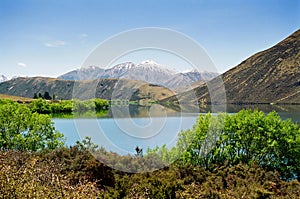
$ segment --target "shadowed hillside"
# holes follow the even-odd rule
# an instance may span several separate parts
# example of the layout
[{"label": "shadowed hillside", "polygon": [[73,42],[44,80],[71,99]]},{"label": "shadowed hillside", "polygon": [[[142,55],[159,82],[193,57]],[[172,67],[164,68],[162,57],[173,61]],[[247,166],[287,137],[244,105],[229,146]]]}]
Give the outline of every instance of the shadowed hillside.
[{"label": "shadowed hillside", "polygon": [[[240,104],[247,103],[300,103],[300,30],[298,30],[287,38],[270,48],[261,52],[257,53],[230,70],[221,75],[222,79],[223,79],[226,92],[227,103],[236,103]],[[207,83],[199,86],[193,90],[183,93],[180,98],[184,101],[191,103],[196,103],[197,100],[206,100],[209,104],[211,101],[207,87],[208,83],[210,86],[210,92],[217,96],[219,95],[221,89],[217,85],[218,78],[215,78]],[[198,99],[192,99],[190,96],[195,93]],[[167,100],[176,101],[175,96]],[[224,99],[217,99],[221,102],[224,102]]]}]

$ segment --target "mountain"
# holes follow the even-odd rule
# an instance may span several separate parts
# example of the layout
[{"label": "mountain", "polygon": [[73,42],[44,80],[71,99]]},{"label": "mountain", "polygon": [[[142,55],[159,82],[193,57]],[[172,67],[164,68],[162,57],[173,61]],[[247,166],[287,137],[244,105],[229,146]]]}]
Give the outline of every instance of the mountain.
[{"label": "mountain", "polygon": [[26,78],[21,77],[0,83],[0,93],[2,94],[32,98],[34,95],[34,93],[40,93],[49,92],[51,96],[55,93],[56,99],[70,99],[74,98],[81,99],[90,99],[95,97],[105,99],[140,100],[144,99],[159,100],[163,99],[163,98],[172,96],[174,93],[168,89],[160,86],[155,85],[140,81],[123,79],[110,79],[88,80],[84,81],[64,80],[54,78],[38,77]]},{"label": "mountain", "polygon": [[8,80],[8,78],[6,76],[2,75],[0,75],[0,82],[3,82]]},{"label": "mountain", "polygon": [[59,79],[70,80],[92,80],[96,79],[101,78],[101,75],[104,71],[104,69],[102,69],[96,66],[87,66],[89,67],[85,67],[75,70],[71,71],[62,75],[58,77]]},{"label": "mountain", "polygon": [[[165,100],[178,101],[178,97],[182,101],[194,103],[201,100],[205,100],[209,103],[212,103],[207,85],[209,85],[211,93],[218,99],[213,102],[216,103],[223,103],[227,101],[227,103],[245,104],[246,103],[290,103],[300,104],[300,30],[297,30],[287,38],[270,48],[255,54],[238,65],[220,76],[194,89],[181,94],[180,96],[174,96]],[[222,89],[218,83],[221,77],[223,81],[226,93],[226,99],[221,99],[222,93]],[[191,96],[196,95],[196,100]]]},{"label": "mountain", "polygon": [[190,89],[194,87],[194,84],[198,84],[212,79],[218,75],[217,73],[209,72],[205,72],[207,71],[201,72],[201,73],[194,69],[194,70],[189,71],[175,74],[173,77],[164,83],[168,88],[172,88],[179,93]]},{"label": "mountain", "polygon": [[195,70],[183,73],[179,73],[176,71],[168,69],[168,67],[159,64],[151,60],[147,60],[137,64],[131,62],[127,62],[116,65],[111,68],[105,70],[98,67],[96,67],[85,69],[81,69],[75,70],[60,76],[57,78],[68,80],[91,80],[99,78],[113,78],[122,79],[139,80],[154,84],[161,85],[173,89],[186,86],[198,81],[211,79],[217,75],[216,73],[212,73],[206,72],[200,73]]},{"label": "mountain", "polygon": [[173,77],[176,73],[176,71],[170,70],[166,67],[162,66],[151,60],[146,60],[136,65],[132,63],[127,64],[129,63],[121,64],[117,65],[112,68],[107,70],[104,74],[110,74],[112,70],[113,71],[125,71],[121,74],[123,75],[116,76],[112,76],[110,77],[117,78],[122,78],[134,80],[139,80],[147,82],[153,84],[161,85],[165,86],[165,81],[168,80]]}]

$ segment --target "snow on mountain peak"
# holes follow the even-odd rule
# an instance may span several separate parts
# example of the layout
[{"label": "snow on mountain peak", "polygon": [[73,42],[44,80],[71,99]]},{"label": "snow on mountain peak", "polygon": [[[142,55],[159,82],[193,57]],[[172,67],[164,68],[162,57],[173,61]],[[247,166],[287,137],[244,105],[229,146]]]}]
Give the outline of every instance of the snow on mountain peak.
[{"label": "snow on mountain peak", "polygon": [[[116,65],[110,69],[117,70],[128,70],[132,68],[132,66],[133,68],[135,64],[131,62],[127,62],[123,63]],[[108,70],[110,70],[109,68]]]},{"label": "snow on mountain peak", "polygon": [[142,61],[141,64],[145,64],[154,65],[158,65],[155,61],[151,60],[144,60],[146,61]]},{"label": "snow on mountain peak", "polygon": [[0,82],[3,82],[8,80],[8,78],[6,76],[2,75],[0,75]]},{"label": "snow on mountain peak", "polygon": [[199,73],[204,72],[196,69],[197,68],[191,68],[193,69],[189,69],[181,71],[181,73]]},{"label": "snow on mountain peak", "polygon": [[78,70],[94,70],[98,68],[97,66],[83,66],[83,67]]}]

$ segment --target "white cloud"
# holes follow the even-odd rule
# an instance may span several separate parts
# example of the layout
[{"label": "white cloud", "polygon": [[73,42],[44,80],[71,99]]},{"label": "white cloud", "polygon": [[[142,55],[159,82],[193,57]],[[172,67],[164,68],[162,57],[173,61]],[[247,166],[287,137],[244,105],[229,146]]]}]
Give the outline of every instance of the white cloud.
[{"label": "white cloud", "polygon": [[88,38],[88,34],[84,33],[83,33],[79,35],[79,41],[84,44],[87,40]]},{"label": "white cloud", "polygon": [[65,46],[67,43],[65,41],[61,40],[55,40],[57,41],[53,41],[44,43],[45,46],[48,47],[56,47]]},{"label": "white cloud", "polygon": [[18,62],[17,65],[21,67],[26,67],[27,65],[26,64],[22,62]]},{"label": "white cloud", "polygon": [[88,34],[84,33],[83,32],[80,36],[81,39],[84,39],[88,37]]}]

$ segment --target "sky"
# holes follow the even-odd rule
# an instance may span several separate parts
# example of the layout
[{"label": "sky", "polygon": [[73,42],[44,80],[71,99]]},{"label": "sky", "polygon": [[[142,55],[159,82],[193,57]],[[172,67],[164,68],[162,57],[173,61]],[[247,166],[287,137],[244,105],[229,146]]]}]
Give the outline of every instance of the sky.
[{"label": "sky", "polygon": [[[151,27],[164,28],[180,32],[199,44],[206,52],[220,73],[224,72],[238,64],[248,57],[259,51],[269,48],[300,28],[300,0],[254,0],[244,1],[230,0],[226,1],[216,0],[97,0],[0,0],[0,75],[5,75],[9,77],[18,76],[43,76],[56,77],[75,68],[80,68],[91,53],[104,41],[122,32],[139,28]],[[144,59],[152,59],[158,63],[162,61],[164,65],[171,65],[176,68],[176,64],[156,57],[151,57],[151,53],[146,56],[127,56],[128,61],[138,62]],[[127,61],[123,56],[119,61]]]}]

